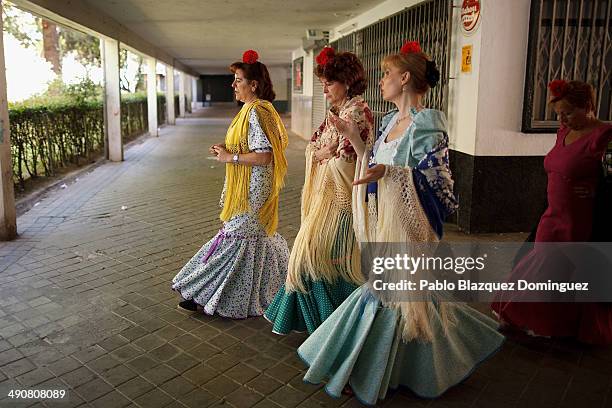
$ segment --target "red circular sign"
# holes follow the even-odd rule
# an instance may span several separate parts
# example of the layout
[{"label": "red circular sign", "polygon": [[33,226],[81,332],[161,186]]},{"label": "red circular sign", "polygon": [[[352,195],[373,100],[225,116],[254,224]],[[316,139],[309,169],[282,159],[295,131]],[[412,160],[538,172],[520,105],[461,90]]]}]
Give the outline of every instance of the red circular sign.
[{"label": "red circular sign", "polygon": [[461,11],[461,18],[463,30],[467,33],[470,33],[476,30],[477,25],[480,20],[481,9],[481,5],[479,0],[463,0]]}]

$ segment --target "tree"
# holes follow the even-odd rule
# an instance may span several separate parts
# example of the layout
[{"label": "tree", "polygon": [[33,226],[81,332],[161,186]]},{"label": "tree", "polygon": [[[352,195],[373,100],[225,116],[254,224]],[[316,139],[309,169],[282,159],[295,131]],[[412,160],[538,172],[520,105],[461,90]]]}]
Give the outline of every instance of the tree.
[{"label": "tree", "polygon": [[23,26],[23,21],[19,21],[22,13],[21,13],[5,1],[1,3],[2,5],[3,29],[15,38],[25,47],[35,47],[37,44],[37,39],[27,34]]},{"label": "tree", "polygon": [[[64,56],[72,51],[76,53],[78,59],[84,66],[99,65],[101,60],[100,54],[99,39],[93,36],[66,27],[60,26],[51,21],[34,16],[11,5],[3,0],[2,7],[4,30],[13,36],[25,47],[36,47],[42,50],[42,55],[52,66],[54,72],[59,75],[62,71],[61,62]],[[29,22],[32,18],[36,24],[35,31],[43,36],[33,35]]]},{"label": "tree", "polygon": [[43,19],[42,19],[41,23],[43,38],[43,56],[52,66],[53,71],[59,76],[62,70],[59,43],[59,37],[56,23]]},{"label": "tree", "polygon": [[62,55],[64,55],[71,51],[75,51],[80,62],[84,65],[93,64],[98,65],[101,63],[100,40],[96,37],[74,30],[60,27],[59,32]]}]

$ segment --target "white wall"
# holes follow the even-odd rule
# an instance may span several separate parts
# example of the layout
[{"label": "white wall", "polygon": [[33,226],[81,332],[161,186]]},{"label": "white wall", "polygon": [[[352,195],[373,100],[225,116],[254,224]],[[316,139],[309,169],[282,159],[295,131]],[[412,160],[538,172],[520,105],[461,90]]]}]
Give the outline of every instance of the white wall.
[{"label": "white wall", "polygon": [[480,51],[477,129],[474,155],[503,156],[529,156],[544,155],[554,146],[555,134],[526,134],[521,132],[524,86],[527,56],[530,4],[530,0],[518,0],[508,1],[484,0],[480,29],[482,40]]},{"label": "white wall", "polygon": [[276,96],[276,100],[280,101],[284,101],[288,100],[288,96],[287,81],[291,74],[290,67],[284,66],[273,66],[268,68],[268,70],[273,84],[273,88],[275,92]]},{"label": "white wall", "polygon": [[[462,34],[459,21],[460,13],[458,9],[454,9],[453,15],[450,51],[451,55],[449,67],[449,83],[448,96],[449,100],[448,107],[448,120],[450,148],[473,156],[476,149],[477,118],[479,91],[479,84],[481,41],[481,31],[479,27],[476,32],[467,37]],[[473,49],[472,73],[461,73],[462,46],[472,45]]]},{"label": "white wall", "polygon": [[303,88],[302,93],[292,92],[291,115],[291,130],[306,139],[310,139],[312,131],[312,102],[314,71],[314,60],[313,51],[305,52],[301,47],[292,52],[292,62],[297,58],[304,57],[303,74]]}]

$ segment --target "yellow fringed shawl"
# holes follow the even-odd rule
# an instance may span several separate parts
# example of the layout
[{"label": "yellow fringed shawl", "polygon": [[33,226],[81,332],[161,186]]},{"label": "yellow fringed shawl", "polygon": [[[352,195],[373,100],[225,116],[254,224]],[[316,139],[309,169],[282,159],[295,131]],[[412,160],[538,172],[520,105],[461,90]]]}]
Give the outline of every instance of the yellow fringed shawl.
[{"label": "yellow fringed shawl", "polygon": [[[233,120],[227,132],[225,140],[226,149],[233,154],[242,154],[249,153],[248,141],[249,121],[251,110],[256,109],[260,125],[272,145],[273,165],[273,172],[272,189],[268,198],[259,211],[259,220],[269,237],[275,233],[278,225],[278,201],[280,191],[284,184],[284,180],[287,170],[287,161],[284,153],[288,143],[288,135],[283,123],[273,106],[270,102],[258,99],[250,103],[245,104]],[[227,163],[226,168],[226,193],[223,208],[219,218],[224,221],[228,221],[233,217],[250,211],[249,199],[249,191],[251,171],[251,167],[239,164]]]}]

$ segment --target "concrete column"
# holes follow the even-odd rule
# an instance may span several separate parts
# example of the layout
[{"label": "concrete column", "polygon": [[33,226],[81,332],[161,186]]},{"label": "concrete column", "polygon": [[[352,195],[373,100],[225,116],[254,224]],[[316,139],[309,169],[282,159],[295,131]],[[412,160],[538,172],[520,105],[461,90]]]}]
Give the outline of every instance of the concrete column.
[{"label": "concrete column", "polygon": [[197,80],[195,77],[191,77],[191,87],[190,85],[191,91],[191,96],[192,110],[196,109],[197,101]]},{"label": "concrete column", "polygon": [[175,125],[176,121],[175,118],[174,95],[175,95],[174,84],[174,70],[172,66],[166,66],[166,95],[167,117],[167,125]]},{"label": "concrete column", "polygon": [[189,75],[185,74],[184,80],[185,94],[186,94],[185,107],[186,110],[191,110],[193,111],[192,105],[191,78],[193,78]]},{"label": "concrete column", "polygon": [[[7,99],[4,51],[3,39],[0,35],[0,240],[5,241],[11,240],[17,237],[16,216],[12,163],[11,156],[9,119],[8,112],[8,103]],[[3,28],[2,13],[0,13],[0,33]],[[0,9],[2,4],[0,0]]]},{"label": "concrete column", "polygon": [[179,116],[184,118],[185,114],[185,98],[186,94],[185,87],[185,79],[186,75],[182,72],[179,71],[178,75],[179,83]]},{"label": "concrete column", "polygon": [[105,88],[104,111],[106,142],[106,151],[108,159],[116,162],[123,161],[123,148],[121,130],[120,80],[119,69],[119,42],[113,39],[105,38],[101,40]]},{"label": "concrete column", "polygon": [[147,96],[148,116],[149,134],[152,136],[158,136],[158,128],[157,105],[157,83],[156,66],[157,62],[155,58],[150,57],[146,57],[147,67]]}]

